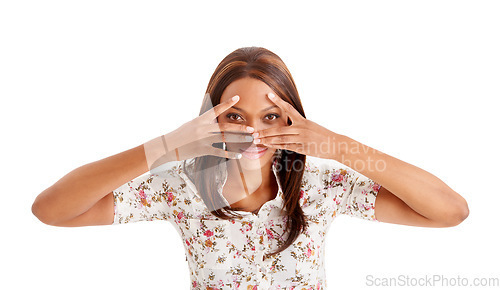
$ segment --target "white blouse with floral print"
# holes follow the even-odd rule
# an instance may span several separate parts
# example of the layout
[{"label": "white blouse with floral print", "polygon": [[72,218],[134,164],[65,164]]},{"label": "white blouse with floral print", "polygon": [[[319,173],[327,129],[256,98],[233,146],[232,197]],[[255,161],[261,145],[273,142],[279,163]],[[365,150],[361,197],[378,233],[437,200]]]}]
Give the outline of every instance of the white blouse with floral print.
[{"label": "white blouse with floral print", "polygon": [[[149,172],[126,183],[114,190],[114,225],[141,221],[164,220],[171,222],[182,239],[190,272],[191,282],[191,289],[234,289],[255,290],[279,289],[314,290],[327,289],[324,264],[325,237],[331,223],[339,213],[377,222],[374,213],[375,200],[381,186],[375,182],[337,161],[307,156],[300,192],[300,204],[306,216],[307,230],[298,237],[293,244],[279,254],[266,257],[265,254],[275,250],[283,243],[286,234],[280,237],[283,233],[285,218],[280,212],[283,202],[283,193],[279,182],[276,159],[271,165],[279,186],[277,197],[263,204],[256,214],[244,211],[235,211],[244,218],[224,220],[217,217],[209,211],[192,182],[185,173],[191,166],[183,167],[183,161],[168,162],[161,171]],[[229,205],[222,195],[221,190],[227,178],[227,171],[222,171],[223,184],[219,186],[219,195]],[[189,159],[186,164],[192,164],[193,159]]]}]

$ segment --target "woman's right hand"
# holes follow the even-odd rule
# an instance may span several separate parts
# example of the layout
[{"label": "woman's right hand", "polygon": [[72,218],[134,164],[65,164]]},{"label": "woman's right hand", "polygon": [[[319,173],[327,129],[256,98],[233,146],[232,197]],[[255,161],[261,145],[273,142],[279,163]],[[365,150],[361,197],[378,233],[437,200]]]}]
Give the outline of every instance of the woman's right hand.
[{"label": "woman's right hand", "polygon": [[250,135],[254,129],[244,125],[228,123],[217,123],[217,117],[238,102],[240,96],[234,96],[233,98],[217,105],[198,117],[184,124],[174,131],[165,135],[156,138],[145,143],[144,148],[149,168],[152,169],[170,161],[183,160],[199,156],[210,155],[233,159],[241,158],[241,154],[237,152],[226,151],[212,146],[213,143],[218,143],[222,142],[229,143],[251,143],[254,138]]}]

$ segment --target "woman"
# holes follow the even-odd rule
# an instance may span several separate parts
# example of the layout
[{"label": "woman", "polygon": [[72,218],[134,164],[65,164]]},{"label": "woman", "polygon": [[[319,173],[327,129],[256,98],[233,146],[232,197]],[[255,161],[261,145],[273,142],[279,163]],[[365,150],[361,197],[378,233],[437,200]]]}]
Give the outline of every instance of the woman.
[{"label": "woman", "polygon": [[[329,226],[338,213],[373,221],[427,227],[446,227],[458,225],[468,216],[468,205],[461,196],[432,174],[360,143],[348,137],[333,132],[305,118],[305,114],[292,76],[280,58],[265,48],[247,47],[236,50],[224,58],[211,77],[199,116],[174,131],[126,151],[75,169],[38,196],[32,207],[33,213],[44,223],[57,226],[79,226],[117,224],[158,219],[170,221],[181,235],[191,271],[191,289],[326,289],[324,266],[324,239]],[[149,170],[155,171],[144,175]]]}]

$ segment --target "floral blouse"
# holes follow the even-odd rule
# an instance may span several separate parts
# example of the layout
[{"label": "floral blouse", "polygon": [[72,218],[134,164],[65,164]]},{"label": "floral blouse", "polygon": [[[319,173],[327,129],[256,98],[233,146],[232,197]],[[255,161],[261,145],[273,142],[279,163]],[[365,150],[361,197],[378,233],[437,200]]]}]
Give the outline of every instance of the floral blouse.
[{"label": "floral blouse", "polygon": [[[160,171],[144,174],[122,185],[114,191],[114,225],[142,221],[162,220],[169,221],[177,231],[182,239],[190,272],[192,290],[223,289],[265,290],[272,289],[320,290],[327,289],[324,265],[325,237],[331,223],[337,215],[342,214],[377,222],[374,213],[374,207],[377,194],[381,186],[375,182],[337,161],[307,156],[300,192],[300,204],[306,216],[307,230],[299,236],[291,246],[276,255],[266,257],[265,253],[274,251],[282,244],[287,235],[280,236],[283,232],[285,219],[279,211],[283,204],[283,194],[280,183],[277,197],[263,204],[256,214],[244,211],[235,211],[244,217],[225,220],[218,218],[209,211],[192,182],[187,176],[185,172],[190,169],[194,159],[187,160],[188,167],[183,168],[183,161],[170,162]],[[275,159],[271,165],[275,176],[279,180]],[[224,167],[220,174],[224,184],[227,177],[227,172]],[[221,186],[219,182],[219,195],[229,205],[221,193]]]}]

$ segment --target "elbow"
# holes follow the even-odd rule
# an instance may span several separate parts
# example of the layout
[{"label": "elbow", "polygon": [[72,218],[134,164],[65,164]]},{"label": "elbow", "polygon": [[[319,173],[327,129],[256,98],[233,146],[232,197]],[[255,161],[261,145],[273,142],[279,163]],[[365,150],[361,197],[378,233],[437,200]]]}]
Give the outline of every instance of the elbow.
[{"label": "elbow", "polygon": [[43,206],[40,201],[36,200],[35,201],[32,205],[31,209],[32,213],[38,220],[47,225],[49,225],[54,226],[55,224],[53,218],[50,217],[50,211],[46,209],[47,208]]},{"label": "elbow", "polygon": [[457,225],[463,222],[469,215],[469,210],[467,202],[466,202],[464,198],[463,201],[462,205],[459,208],[457,216],[458,216],[458,221],[459,221]]},{"label": "elbow", "polygon": [[460,196],[460,198],[450,210],[451,210],[447,215],[446,221],[448,221],[443,225],[446,227],[453,227],[458,225],[462,223],[469,215],[469,208],[467,203],[465,199],[464,198]]},{"label": "elbow", "polygon": [[31,210],[32,214],[42,222],[45,223],[45,218],[42,216],[40,206],[37,202],[36,200],[32,205]]},{"label": "elbow", "polygon": [[31,210],[33,215],[40,221],[45,224],[49,224],[48,220],[44,214],[42,212],[41,207],[37,201],[35,201],[32,205]]}]

